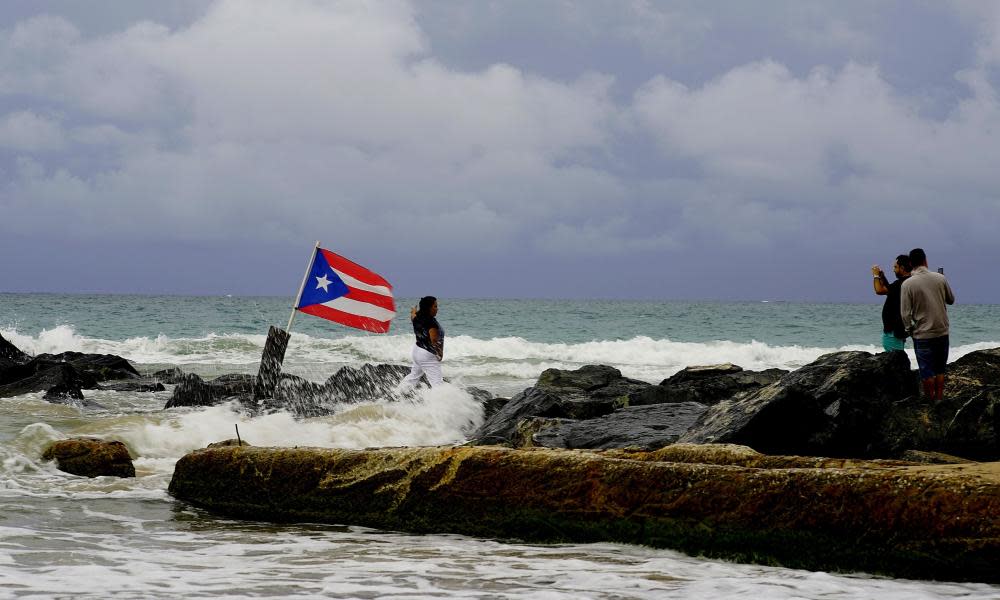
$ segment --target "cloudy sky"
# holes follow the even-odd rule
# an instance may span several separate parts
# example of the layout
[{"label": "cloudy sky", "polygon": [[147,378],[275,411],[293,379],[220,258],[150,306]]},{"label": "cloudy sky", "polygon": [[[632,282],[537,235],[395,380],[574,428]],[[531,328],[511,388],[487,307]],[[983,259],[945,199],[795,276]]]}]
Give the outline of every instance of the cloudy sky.
[{"label": "cloudy sky", "polygon": [[489,1],[163,0],[4,0],[0,14],[0,291],[294,295],[314,241],[383,273],[401,296],[775,299],[873,302],[869,268],[917,245],[926,248],[932,267],[944,266],[961,302],[1000,302],[1000,98],[1000,2],[770,0],[766,1],[536,0]]}]

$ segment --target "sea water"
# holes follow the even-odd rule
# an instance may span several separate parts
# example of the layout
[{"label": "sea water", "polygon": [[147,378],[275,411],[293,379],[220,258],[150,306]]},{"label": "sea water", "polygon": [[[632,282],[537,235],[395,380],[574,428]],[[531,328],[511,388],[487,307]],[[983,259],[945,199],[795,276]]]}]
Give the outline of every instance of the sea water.
[{"label": "sea water", "polygon": [[[311,524],[282,525],[224,519],[175,501],[165,493],[177,458],[192,450],[239,434],[256,446],[288,445],[350,448],[460,443],[482,422],[482,410],[460,387],[473,385],[507,397],[530,385],[546,367],[570,369],[587,364],[612,364],[627,376],[656,383],[687,365],[733,362],[749,369],[796,368],[836,349],[880,351],[880,304],[848,304],[515,300],[441,300],[438,318],[447,332],[444,373],[456,386],[429,390],[409,401],[355,404],[332,416],[299,420],[284,412],[249,419],[231,406],[162,410],[171,393],[84,392],[104,408],[82,409],[45,402],[38,393],[0,400],[0,596],[99,598],[256,597],[439,598],[900,598],[1000,598],[1000,586],[903,580],[736,564],[625,544],[522,544],[449,535],[416,535],[346,526]],[[269,324],[285,326],[289,315],[288,298],[107,296],[0,294],[0,334],[28,353],[75,351],[120,354],[145,373],[172,366],[208,377],[226,373],[256,373]],[[407,363],[412,342],[406,315],[413,299],[398,299],[399,315],[389,335],[368,335],[300,314],[294,323],[284,370],[320,382],[342,366],[378,362]],[[122,440],[135,458],[136,479],[82,478],[60,472],[38,457],[50,441],[80,434]],[[1000,346],[1000,305],[952,307],[952,359],[977,349]]]}]

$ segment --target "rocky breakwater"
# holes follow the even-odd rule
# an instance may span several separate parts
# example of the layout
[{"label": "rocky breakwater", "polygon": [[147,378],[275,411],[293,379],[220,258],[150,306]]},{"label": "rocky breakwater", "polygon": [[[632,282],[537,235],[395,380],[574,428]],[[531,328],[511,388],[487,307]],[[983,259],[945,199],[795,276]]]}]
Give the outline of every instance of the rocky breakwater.
[{"label": "rocky breakwater", "polygon": [[756,390],[779,379],[788,372],[776,369],[759,372],[745,371],[739,366],[724,364],[720,365],[689,367],[656,385],[624,377],[617,368],[601,365],[585,366],[573,371],[554,369],[545,370],[534,385],[505,402],[498,402],[499,409],[487,413],[485,422],[473,436],[476,444],[500,444],[522,447],[537,446],[559,448],[598,449],[630,447],[653,449],[675,442],[712,405],[739,393]]},{"label": "rocky breakwater", "polygon": [[45,392],[43,398],[49,402],[86,407],[100,406],[85,396],[82,390],[108,389],[122,391],[161,391],[165,388],[155,379],[142,379],[137,370],[125,359],[119,356],[106,354],[89,354],[69,351],[58,354],[42,354],[30,356],[0,336],[0,399],[37,392]]},{"label": "rocky breakwater", "polygon": [[219,447],[191,452],[178,462],[168,490],[175,497],[224,515],[251,519],[339,523],[423,533],[436,532],[547,542],[617,541],[669,548],[714,557],[819,570],[862,571],[905,577],[1000,582],[1000,468],[999,464],[917,465],[902,462],[765,456],[740,446],[679,444],[653,452],[617,450],[598,451],[480,447],[400,448],[357,450],[302,448]]},{"label": "rocky breakwater", "polygon": [[791,372],[774,369],[758,372],[746,371],[732,364],[690,367],[655,385],[626,378],[610,366],[586,366],[574,371],[550,369],[542,373],[536,384],[507,401],[493,400],[498,407],[472,437],[474,444],[587,449],[634,448],[655,449],[674,442],[743,444],[769,454],[871,458],[902,458],[915,451],[952,454],[975,460],[1000,460],[1000,348],[969,353],[950,365],[944,401],[934,404],[919,395],[918,378],[905,353],[835,352]]}]

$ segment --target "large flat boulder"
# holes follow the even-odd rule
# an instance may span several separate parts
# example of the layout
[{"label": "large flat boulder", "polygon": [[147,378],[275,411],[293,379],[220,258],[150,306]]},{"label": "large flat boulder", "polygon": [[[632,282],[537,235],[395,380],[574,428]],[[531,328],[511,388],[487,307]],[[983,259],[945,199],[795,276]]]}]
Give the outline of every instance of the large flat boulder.
[{"label": "large flat boulder", "polygon": [[357,449],[226,447],[195,451],[179,459],[168,490],[174,497],[223,515],[254,520],[338,523],[422,533],[448,533],[543,542],[613,541],[671,548],[700,555],[826,571],[863,571],[899,577],[1000,582],[1000,464],[916,465],[902,463],[761,456],[745,448],[682,445],[651,452],[559,450],[480,447]]}]

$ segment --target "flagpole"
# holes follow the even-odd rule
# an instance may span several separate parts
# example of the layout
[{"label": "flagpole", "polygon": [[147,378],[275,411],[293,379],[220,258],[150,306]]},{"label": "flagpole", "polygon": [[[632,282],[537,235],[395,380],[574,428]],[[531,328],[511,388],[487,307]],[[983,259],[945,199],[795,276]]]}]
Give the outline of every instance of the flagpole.
[{"label": "flagpole", "polygon": [[313,253],[311,255],[299,289],[292,307],[292,311],[285,331],[289,333],[296,314],[298,305],[314,261],[316,253],[320,246],[320,241],[316,241]]}]

